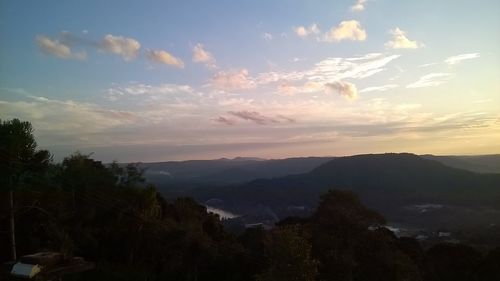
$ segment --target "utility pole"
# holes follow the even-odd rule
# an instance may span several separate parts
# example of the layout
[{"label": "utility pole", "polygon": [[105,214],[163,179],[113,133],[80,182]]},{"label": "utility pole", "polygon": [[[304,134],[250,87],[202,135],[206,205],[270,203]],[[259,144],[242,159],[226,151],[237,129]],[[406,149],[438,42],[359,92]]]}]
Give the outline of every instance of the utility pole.
[{"label": "utility pole", "polygon": [[16,246],[15,235],[15,230],[14,211],[14,204],[13,191],[11,190],[9,191],[10,211],[10,232],[11,248],[11,252],[13,261],[17,260]]}]

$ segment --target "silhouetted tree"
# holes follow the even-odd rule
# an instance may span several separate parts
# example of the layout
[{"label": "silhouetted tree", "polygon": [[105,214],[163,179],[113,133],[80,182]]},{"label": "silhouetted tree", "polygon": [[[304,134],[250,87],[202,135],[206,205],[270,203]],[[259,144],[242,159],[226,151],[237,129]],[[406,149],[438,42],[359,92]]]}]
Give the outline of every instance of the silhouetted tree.
[{"label": "silhouetted tree", "polygon": [[37,150],[37,144],[34,138],[31,123],[27,122],[23,122],[18,119],[14,119],[9,121],[0,121],[0,187],[2,192],[8,191],[8,199],[10,218],[10,226],[11,256],[14,261],[17,257],[15,231],[15,218],[14,211],[15,207],[14,198],[14,190],[22,188],[29,179],[32,178],[46,170],[51,160],[49,152],[45,150]]},{"label": "silhouetted tree", "polygon": [[441,243],[430,248],[426,253],[426,259],[428,270],[428,275],[427,280],[446,281],[467,281],[474,280],[473,277],[479,266],[481,261],[481,254],[470,246],[451,243]]},{"label": "silhouetted tree", "polygon": [[317,262],[311,257],[311,246],[308,240],[301,236],[299,226],[284,226],[272,230],[266,242],[266,246],[269,264],[268,269],[257,276],[257,280],[268,281],[311,281],[315,280],[317,273]]}]

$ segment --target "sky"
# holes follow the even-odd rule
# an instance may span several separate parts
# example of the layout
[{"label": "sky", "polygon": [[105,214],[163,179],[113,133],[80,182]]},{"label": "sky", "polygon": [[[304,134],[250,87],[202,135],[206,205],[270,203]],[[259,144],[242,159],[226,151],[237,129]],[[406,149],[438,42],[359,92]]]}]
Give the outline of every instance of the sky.
[{"label": "sky", "polygon": [[91,157],[104,161],[143,162],[247,156],[269,158],[281,158],[301,156],[339,156],[365,153],[406,152],[421,154],[455,155],[500,153],[500,2],[496,0],[472,1],[436,1],[356,0],[334,1],[212,1],[48,1],[0,0],[0,120],[17,118],[32,122],[39,147],[50,150],[57,162],[74,152],[93,153]]}]

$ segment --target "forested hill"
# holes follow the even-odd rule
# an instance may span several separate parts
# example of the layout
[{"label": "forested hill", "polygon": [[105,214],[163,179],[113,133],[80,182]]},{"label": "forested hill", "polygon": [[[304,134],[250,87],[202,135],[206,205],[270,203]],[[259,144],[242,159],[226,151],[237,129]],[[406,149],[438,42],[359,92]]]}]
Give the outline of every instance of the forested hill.
[{"label": "forested hill", "polygon": [[[300,157],[281,159],[267,159],[247,157],[237,157],[233,159],[224,158],[212,160],[201,160],[173,161],[149,163],[140,163],[140,167],[146,169],[145,175],[148,181],[159,185],[176,183],[203,184],[238,184],[247,182],[258,179],[269,179],[291,175],[307,173],[321,165],[336,158],[334,157]],[[423,158],[437,161],[447,166],[480,173],[500,173],[500,155],[466,156],[446,156],[422,155]]]},{"label": "forested hill", "polygon": [[140,167],[146,169],[145,174],[148,181],[159,185],[169,183],[177,183],[181,182],[200,183],[223,184],[241,183],[260,178],[270,178],[281,177],[293,174],[299,174],[308,172],[322,164],[335,158],[331,157],[302,157],[282,159],[263,159],[238,157],[233,159],[199,160],[179,161],[175,161],[151,163],[140,163]]},{"label": "forested hill", "polygon": [[500,154],[493,154],[489,155],[483,155],[461,156],[446,156],[426,155],[422,155],[422,157],[429,159],[438,161],[448,166],[467,170],[480,173],[500,173]]},{"label": "forested hill", "polygon": [[494,205],[500,202],[500,174],[480,174],[446,166],[441,163],[408,153],[396,154],[372,154],[338,158],[320,166],[304,177],[327,186],[332,185],[350,189],[374,196],[381,193],[386,197],[398,200],[411,201],[425,200],[430,201],[438,201],[442,203],[469,204]]},{"label": "forested hill", "polygon": [[[202,200],[217,198],[223,200],[241,211],[252,206],[261,205],[267,206],[278,212],[286,209],[290,206],[304,206],[308,208],[314,208],[320,194],[332,188],[351,190],[359,194],[362,201],[370,207],[380,211],[390,219],[400,218],[408,206],[427,204],[436,204],[463,208],[461,212],[466,212],[464,208],[497,208],[500,204],[500,174],[480,174],[464,170],[448,167],[436,161],[431,160],[412,154],[392,154],[370,154],[336,158],[315,168],[311,172],[298,175],[294,175],[273,179],[259,179],[246,184],[223,187],[202,188],[190,191],[192,195]],[[485,216],[479,215],[467,219],[472,221]]]}]

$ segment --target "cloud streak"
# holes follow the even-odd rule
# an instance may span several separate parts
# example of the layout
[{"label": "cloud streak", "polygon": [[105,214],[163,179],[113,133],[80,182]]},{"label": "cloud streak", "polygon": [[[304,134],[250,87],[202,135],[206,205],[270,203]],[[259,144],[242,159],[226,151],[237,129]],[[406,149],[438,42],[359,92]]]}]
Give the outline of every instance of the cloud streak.
[{"label": "cloud streak", "polygon": [[250,121],[256,124],[261,125],[265,125],[274,123],[278,123],[279,122],[275,119],[267,116],[264,116],[258,112],[254,111],[250,112],[251,111],[229,111],[228,113],[233,116],[239,118],[243,120]]},{"label": "cloud streak", "polygon": [[296,81],[307,80],[323,84],[335,81],[339,81],[349,79],[361,79],[369,77],[385,70],[386,65],[392,61],[400,57],[400,55],[391,55],[387,56],[379,53],[371,53],[363,56],[347,58],[333,57],[322,60],[317,63],[310,69],[302,71],[279,71],[259,73],[255,80],[259,85],[263,85],[271,83],[287,81]]},{"label": "cloud streak", "polygon": [[303,84],[304,85],[296,86],[295,86],[288,82],[284,82],[278,85],[278,92],[285,95],[292,95],[306,93],[313,93],[318,92],[324,90],[324,85],[320,83],[312,81],[308,81]]},{"label": "cloud streak", "polygon": [[214,122],[219,123],[226,125],[231,126],[235,125],[237,122],[235,120],[222,116],[218,116],[218,117],[213,119]]},{"label": "cloud streak", "polygon": [[363,89],[359,91],[359,93],[376,92],[381,92],[385,91],[399,87],[399,85],[395,84],[386,84],[388,85],[376,86],[368,87]]},{"label": "cloud streak", "polygon": [[147,56],[150,61],[173,66],[179,68],[184,68],[184,62],[180,59],[174,56],[168,52],[163,50],[150,50],[147,52]]},{"label": "cloud streak", "polygon": [[462,54],[454,56],[449,57],[444,61],[449,65],[455,65],[460,63],[465,60],[468,60],[478,58],[480,57],[480,53],[468,53],[466,54]]},{"label": "cloud streak", "polygon": [[421,77],[416,81],[406,86],[406,88],[418,88],[431,87],[435,87],[440,85],[452,79],[453,75],[450,73],[431,73]]},{"label": "cloud streak", "polygon": [[177,95],[185,96],[190,95],[196,95],[196,91],[192,87],[188,85],[170,84],[166,84],[152,85],[141,83],[131,83],[124,85],[115,85],[105,90],[106,96],[108,100],[113,101],[129,97],[140,96],[144,99],[145,98],[152,100],[159,100],[166,97]]},{"label": "cloud streak", "polygon": [[[294,123],[295,119],[281,115],[278,115],[275,117],[266,116],[256,111],[229,111],[228,114],[239,119],[247,121],[254,123],[258,125],[265,125],[276,124],[285,122],[286,123]],[[234,125],[236,122],[224,117],[218,117],[217,120],[218,122],[223,123],[227,125]]]}]

